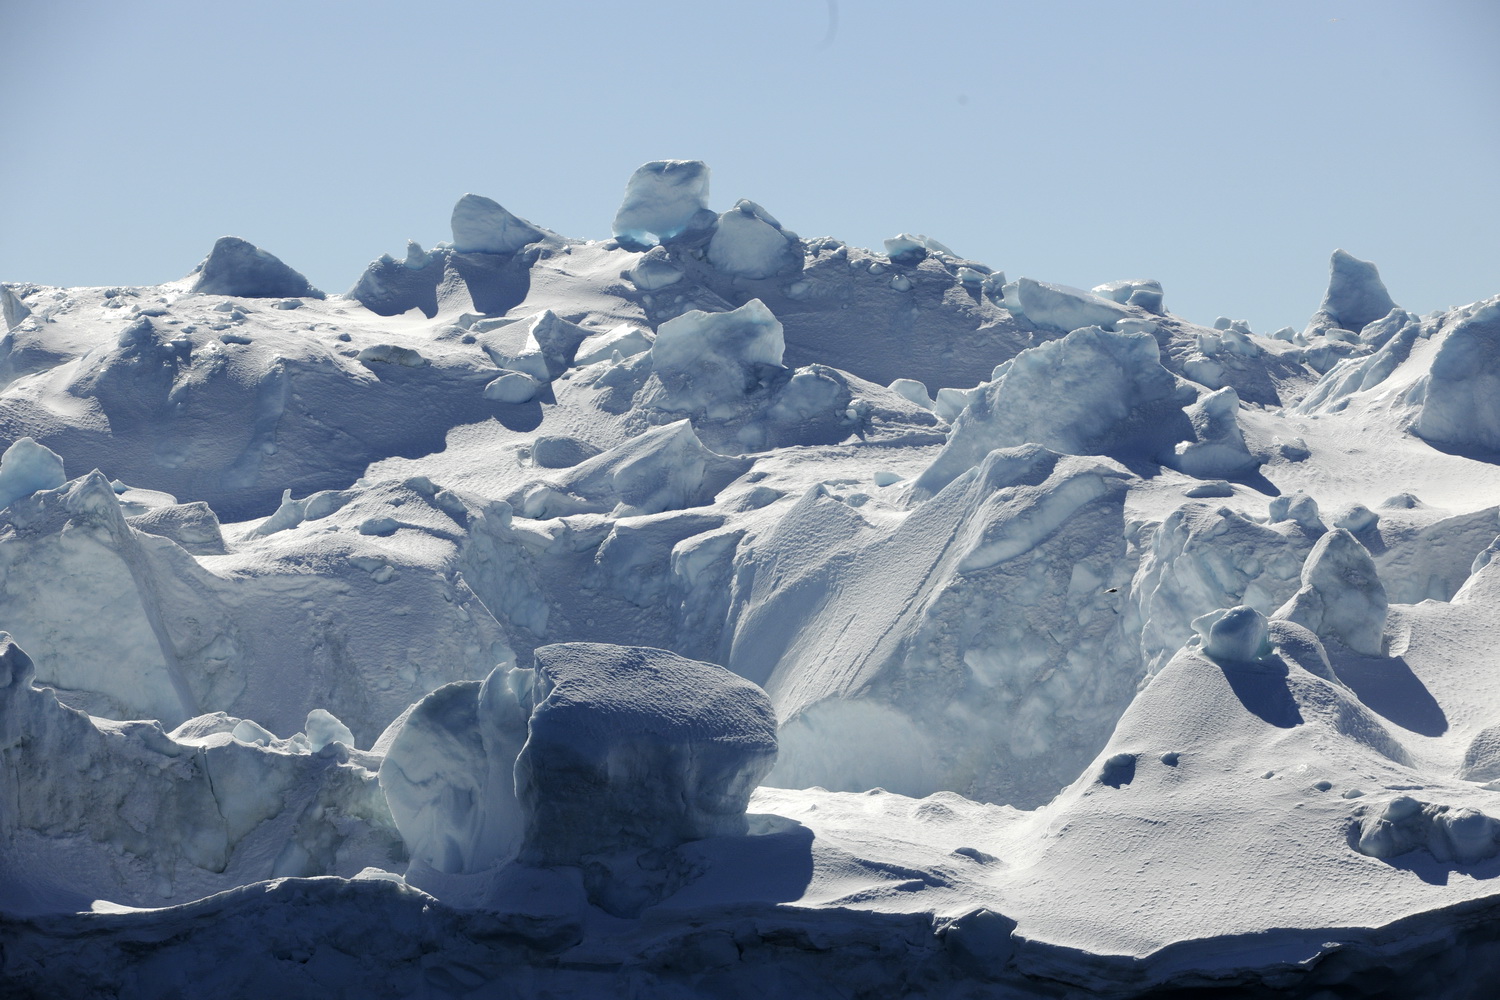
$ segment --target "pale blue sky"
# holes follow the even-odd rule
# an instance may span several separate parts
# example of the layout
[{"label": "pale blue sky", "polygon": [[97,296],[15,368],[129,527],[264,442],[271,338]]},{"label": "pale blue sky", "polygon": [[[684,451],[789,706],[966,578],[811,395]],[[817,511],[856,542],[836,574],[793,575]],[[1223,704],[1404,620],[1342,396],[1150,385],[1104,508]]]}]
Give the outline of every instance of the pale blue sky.
[{"label": "pale blue sky", "polygon": [[1396,301],[1422,312],[1500,293],[1500,3],[1489,0],[1390,3],[1371,0],[908,2],[840,0],[833,32],[827,1],[589,3],[110,0],[0,0],[0,279],[62,285],[155,283],[184,275],[220,235],[235,234],[270,249],[328,291],[345,291],[378,253],[445,240],[452,202],[472,190],[566,236],[604,238],[630,171],[650,158],[700,158],[712,165],[714,208],[748,196],[804,236],[831,235],[867,247],[901,231],[923,232],[1008,274],[1085,286],[1127,276],[1162,279],[1169,308],[1191,319],[1247,318],[1258,332],[1303,323],[1318,303],[1335,246],[1377,262]]}]

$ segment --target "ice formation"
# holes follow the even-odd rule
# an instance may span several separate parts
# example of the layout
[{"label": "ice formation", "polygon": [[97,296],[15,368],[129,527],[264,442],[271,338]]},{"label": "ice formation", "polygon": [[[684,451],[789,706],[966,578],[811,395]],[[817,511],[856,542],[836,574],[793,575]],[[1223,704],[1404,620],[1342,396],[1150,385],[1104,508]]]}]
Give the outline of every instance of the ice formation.
[{"label": "ice formation", "polygon": [[197,270],[198,277],[192,288],[195,293],[228,295],[252,298],[307,297],[322,298],[323,293],[312,287],[305,277],[268,252],[238,237],[226,236],[220,238]]},{"label": "ice formation", "polygon": [[1417,317],[1396,306],[1372,265],[1339,251],[1313,322],[1265,336],[1226,316],[1205,327],[1169,313],[1154,279],[1105,280],[1088,291],[1006,273],[909,232],[871,250],[798,235],[752,201],[712,205],[702,162],[655,161],[631,177],[610,240],[572,240],[468,194],[453,209],[453,243],[377,257],[343,295],[324,297],[269,253],[227,237],[189,277],[142,288],[0,287],[0,908],[0,992],[7,995],[716,996],[1304,995],[1472,996],[1494,979],[1500,852],[1500,714],[1494,634],[1500,627],[1500,299]]}]

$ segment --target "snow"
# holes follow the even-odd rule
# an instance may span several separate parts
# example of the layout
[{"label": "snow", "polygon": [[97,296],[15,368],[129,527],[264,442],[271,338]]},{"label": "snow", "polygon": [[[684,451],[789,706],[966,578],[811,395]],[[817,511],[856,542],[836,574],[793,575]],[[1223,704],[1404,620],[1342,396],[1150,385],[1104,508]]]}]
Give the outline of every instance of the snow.
[{"label": "snow", "polygon": [[[1500,703],[1494,635],[1500,627],[1500,420],[1495,410],[1500,299],[1417,316],[1391,306],[1372,267],[1336,254],[1328,297],[1309,328],[1262,337],[1229,316],[1210,330],[1164,311],[1158,282],[1130,278],[1084,291],[1005,275],[920,236],[898,236],[883,253],[793,233],[754,203],[709,204],[706,166],[650,164],[629,185],[619,240],[567,239],[471,196],[460,201],[454,244],[378,257],[344,297],[249,283],[268,258],[234,247],[187,279],[127,289],[8,285],[0,393],[0,802],[0,900],[7,988],[21,995],[616,995],[1128,995],[1204,991],[1460,996],[1493,982],[1500,844]],[[193,290],[227,268],[233,287]]]}]

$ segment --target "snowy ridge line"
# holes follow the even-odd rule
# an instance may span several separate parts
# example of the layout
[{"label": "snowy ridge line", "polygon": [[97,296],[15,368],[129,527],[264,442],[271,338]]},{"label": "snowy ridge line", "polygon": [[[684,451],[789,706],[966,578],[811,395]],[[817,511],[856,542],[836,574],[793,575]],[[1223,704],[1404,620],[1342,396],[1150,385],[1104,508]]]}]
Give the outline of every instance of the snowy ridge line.
[{"label": "snowy ridge line", "polygon": [[1306,325],[1263,336],[1225,316],[1204,327],[1170,314],[1160,282],[1134,277],[1080,289],[1004,272],[909,232],[872,251],[797,234],[753,200],[714,205],[704,163],[655,161],[631,177],[609,241],[571,240],[471,193],[454,206],[452,242],[378,257],[345,294],[326,295],[264,249],[227,236],[187,278],[139,289],[4,286],[0,368],[0,870],[0,981],[40,995],[153,995],[152,990],[478,998],[499,983],[521,996],[1151,995],[1170,990],[1345,990],[1462,997],[1461,967],[1500,975],[1491,918],[1500,904],[1500,559],[1500,297],[1418,318],[1397,306],[1372,263],[1335,251],[1326,294]]}]

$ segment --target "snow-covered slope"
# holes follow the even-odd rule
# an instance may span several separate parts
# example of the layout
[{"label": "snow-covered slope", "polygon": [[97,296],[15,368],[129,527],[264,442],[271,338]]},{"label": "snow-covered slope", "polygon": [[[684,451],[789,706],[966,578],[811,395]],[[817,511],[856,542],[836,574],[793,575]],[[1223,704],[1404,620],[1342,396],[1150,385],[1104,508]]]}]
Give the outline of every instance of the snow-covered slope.
[{"label": "snow-covered slope", "polygon": [[1168,313],[1170,291],[1145,278],[1074,289],[957,258],[933,238],[900,234],[876,252],[797,235],[754,201],[713,209],[704,164],[662,160],[632,176],[609,241],[574,241],[469,194],[453,210],[453,242],[375,259],[344,295],[325,295],[268,251],[226,236],[189,277],[142,289],[0,286],[0,628],[0,992],[23,997],[308,994],[355,996],[1135,996],[1170,989],[1476,997],[1500,970],[1500,655],[1500,298],[1421,318],[1397,307],[1371,264],[1336,251],[1327,296],[1305,329],[1261,337],[1236,322],[1203,329]]}]

